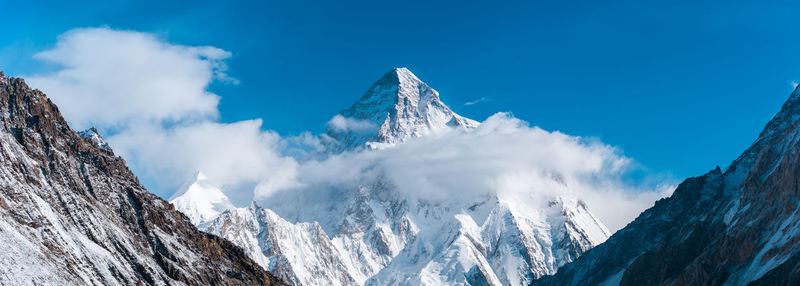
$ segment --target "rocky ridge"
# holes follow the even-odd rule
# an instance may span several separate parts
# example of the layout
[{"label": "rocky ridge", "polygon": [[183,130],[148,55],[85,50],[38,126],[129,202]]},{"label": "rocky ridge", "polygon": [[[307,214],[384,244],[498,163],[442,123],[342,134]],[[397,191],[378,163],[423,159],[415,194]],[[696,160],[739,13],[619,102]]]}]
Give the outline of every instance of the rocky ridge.
[{"label": "rocky ridge", "polygon": [[800,119],[800,89],[796,89],[781,109],[766,126],[754,143],[724,171],[718,167],[702,176],[688,179],[679,185],[672,196],[661,200],[601,245],[587,252],[576,261],[563,267],[553,276],[544,277],[533,285],[796,285],[800,284],[800,197]]},{"label": "rocky ridge", "polygon": [[148,192],[120,159],[91,133],[78,134],[70,128],[53,103],[40,91],[31,89],[22,79],[7,77],[0,72],[0,191],[0,277],[0,284],[19,285],[276,285],[283,284],[247,257],[241,248],[215,235],[199,231],[188,219],[167,202]]}]

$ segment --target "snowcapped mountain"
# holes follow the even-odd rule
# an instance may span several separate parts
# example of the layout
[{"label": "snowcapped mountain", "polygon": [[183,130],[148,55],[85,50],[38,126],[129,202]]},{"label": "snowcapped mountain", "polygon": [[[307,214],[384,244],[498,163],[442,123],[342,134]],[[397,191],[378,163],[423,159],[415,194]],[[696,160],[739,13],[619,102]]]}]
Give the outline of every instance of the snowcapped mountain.
[{"label": "snowcapped mountain", "polygon": [[[427,221],[415,238],[409,242],[387,267],[367,281],[367,285],[452,285],[526,285],[542,275],[554,273],[558,267],[573,260],[592,247],[604,241],[611,233],[575,198],[554,197],[546,206],[530,206],[494,197],[480,203],[485,204],[452,212],[455,207],[435,207],[424,211],[429,214],[440,212],[445,219],[432,218],[440,221]],[[418,213],[411,216],[416,221],[421,222],[432,219]]]},{"label": "snowcapped mountain", "polygon": [[[377,176],[360,183],[354,188],[334,186],[308,188],[275,194],[248,207],[227,210],[211,221],[200,226],[205,230],[225,238],[244,248],[252,259],[285,281],[297,285],[518,285],[527,284],[544,275],[554,273],[558,267],[572,261],[594,246],[603,242],[611,234],[604,225],[590,213],[583,201],[567,195],[552,197],[548,200],[526,201],[500,195],[467,196],[439,201],[420,199],[408,195],[385,177]],[[453,113],[439,98],[438,94],[405,68],[392,70],[375,83],[358,102],[335,117],[329,124],[327,134],[334,144],[333,152],[352,150],[363,152],[382,152],[386,150],[375,150],[449,128],[470,132],[479,123]]]},{"label": "snowcapped mountain", "polygon": [[753,144],[724,171],[718,167],[702,176],[688,179],[678,186],[671,197],[661,200],[601,245],[587,252],[576,261],[561,268],[556,275],[542,278],[536,285],[800,285],[800,213],[798,176],[800,170],[800,90],[796,88],[778,114],[773,117]]},{"label": "snowcapped mountain", "polygon": [[202,172],[198,171],[195,175],[180,188],[169,200],[175,207],[179,211],[183,213],[190,218],[191,222],[196,225],[202,225],[215,218],[222,212],[228,209],[234,208],[227,197],[223,193],[220,188],[213,184]]},{"label": "snowcapped mountain", "polygon": [[120,158],[115,156],[96,131],[77,133],[69,127],[54,104],[40,91],[29,88],[22,79],[6,77],[0,71],[0,191],[0,285],[269,285],[281,283],[244,255],[242,249],[214,235],[201,232],[167,202],[146,191]]},{"label": "snowcapped mountain", "polygon": [[361,98],[349,108],[334,117],[328,125],[326,135],[333,139],[331,148],[338,151],[365,147],[370,148],[375,148],[404,141],[409,138],[422,136],[430,132],[435,132],[444,128],[457,128],[468,129],[477,126],[478,122],[456,114],[440,100],[438,92],[428,86],[406,68],[396,68],[382,76]]}]

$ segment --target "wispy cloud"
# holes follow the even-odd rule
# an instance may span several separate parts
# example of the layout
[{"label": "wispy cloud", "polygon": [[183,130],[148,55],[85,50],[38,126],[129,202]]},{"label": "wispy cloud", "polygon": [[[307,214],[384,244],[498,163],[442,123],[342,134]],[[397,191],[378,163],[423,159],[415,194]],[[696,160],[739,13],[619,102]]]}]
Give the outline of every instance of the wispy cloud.
[{"label": "wispy cloud", "polygon": [[341,115],[337,114],[328,122],[327,126],[336,130],[341,131],[350,131],[359,133],[370,132],[377,132],[378,128],[374,123],[364,120],[360,120],[352,118],[348,118]]},{"label": "wispy cloud", "polygon": [[473,202],[492,194],[505,201],[522,202],[529,206],[538,206],[557,196],[571,196],[585,200],[590,209],[612,230],[620,229],[659,198],[670,195],[671,186],[657,186],[650,189],[646,186],[630,186],[621,178],[637,166],[615,148],[595,140],[587,140],[557,132],[549,132],[533,126],[506,113],[497,113],[481,123],[478,128],[468,131],[453,130],[430,134],[384,149],[342,153],[320,160],[305,161],[297,166],[295,187],[281,191],[273,187],[256,190],[256,196],[263,201],[263,206],[279,209],[290,206],[274,205],[283,200],[269,199],[273,196],[294,196],[326,200],[342,189],[353,189],[382,177],[407,197],[440,202]]},{"label": "wispy cloud", "polygon": [[59,66],[55,72],[28,77],[29,84],[47,93],[59,107],[65,117],[74,128],[82,129],[93,125],[109,133],[105,134],[114,151],[126,158],[134,171],[159,194],[166,197],[194,172],[200,170],[213,180],[233,188],[240,185],[253,185],[276,176],[292,176],[281,171],[294,169],[294,160],[277,152],[280,136],[273,132],[263,131],[261,119],[229,123],[217,122],[219,97],[207,89],[213,81],[237,83],[226,74],[224,59],[230,58],[230,52],[211,46],[186,46],[173,44],[146,33],[101,28],[73,29],[60,35],[54,48],[36,54],[34,58]]},{"label": "wispy cloud", "polygon": [[469,106],[483,102],[488,101],[491,99],[488,97],[481,97],[481,98],[471,101],[465,102],[464,104],[465,106]]}]

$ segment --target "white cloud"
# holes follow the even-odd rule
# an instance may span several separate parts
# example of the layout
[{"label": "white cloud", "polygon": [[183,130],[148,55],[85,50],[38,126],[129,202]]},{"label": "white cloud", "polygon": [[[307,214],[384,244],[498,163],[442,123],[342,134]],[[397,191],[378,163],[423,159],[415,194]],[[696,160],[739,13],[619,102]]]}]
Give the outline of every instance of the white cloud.
[{"label": "white cloud", "polygon": [[[280,155],[278,151],[281,139],[276,133],[262,131],[261,120],[251,120],[232,123],[217,123],[219,96],[208,91],[208,87],[214,80],[235,81],[227,77],[223,60],[231,56],[229,52],[210,46],[193,47],[172,44],[147,33],[115,30],[107,28],[73,29],[61,35],[52,49],[36,54],[34,58],[57,65],[58,69],[52,73],[27,77],[29,84],[46,92],[74,128],[82,129],[93,125],[106,132],[106,138],[115,152],[126,159],[133,170],[151,190],[164,197],[169,197],[181,183],[196,171],[203,171],[209,178],[226,186],[229,190],[246,189],[246,193],[253,194],[246,186],[273,180],[276,187],[291,178],[295,163],[293,159]],[[239,194],[228,194],[248,201],[252,197]]]},{"label": "white cloud", "polygon": [[109,139],[114,149],[119,151],[126,158],[130,158],[130,163],[139,175],[145,175],[162,185],[176,184],[175,178],[182,179],[193,171],[201,170],[216,182],[228,186],[234,186],[249,182],[258,182],[266,180],[285,180],[284,176],[292,179],[296,163],[290,158],[281,156],[273,149],[280,144],[280,136],[272,132],[261,131],[262,120],[248,120],[229,124],[209,122],[181,125],[165,129],[157,126],[142,126],[117,134]]},{"label": "white cloud", "polygon": [[210,46],[193,47],[170,44],[146,33],[114,30],[107,28],[72,29],[60,36],[54,48],[36,54],[34,58],[56,65],[60,68],[54,73],[26,78],[32,85],[44,91],[56,102],[64,115],[74,127],[82,129],[94,125],[98,127],[115,127],[141,121],[175,121],[190,118],[216,117],[219,96],[207,91],[208,85],[215,79],[226,78],[223,60],[231,56],[229,52]]},{"label": "white cloud", "polygon": [[337,114],[329,121],[327,125],[335,130],[345,132],[349,131],[358,133],[373,132],[378,131],[378,126],[371,122],[364,120],[360,120],[352,118],[347,117]]},{"label": "white cloud", "polygon": [[[651,190],[625,184],[621,178],[633,168],[631,160],[612,147],[596,141],[543,130],[503,113],[490,117],[475,130],[439,132],[382,150],[347,152],[322,159],[305,158],[299,163],[291,157],[307,157],[324,149],[319,138],[308,133],[294,137],[282,138],[274,132],[264,131],[260,120],[223,123],[216,121],[219,97],[206,89],[213,80],[226,80],[223,60],[231,55],[227,51],[212,47],[190,47],[171,44],[145,33],[96,28],[72,30],[61,36],[53,49],[37,54],[37,58],[61,66],[55,73],[29,77],[30,84],[47,92],[74,127],[83,128],[92,124],[113,132],[107,136],[112,148],[126,159],[136,174],[161,196],[167,197],[194,171],[201,170],[212,180],[228,186],[229,195],[241,198],[240,205],[254,194],[259,198],[267,198],[281,191],[309,191],[313,197],[323,191],[355,186],[381,176],[390,179],[400,191],[413,197],[431,200],[466,198],[491,194],[510,200],[529,200],[541,204],[554,195],[573,195],[586,201],[590,209],[613,230],[620,228],[657,199],[672,191],[670,186]],[[367,132],[378,128],[372,124],[336,115],[328,124],[333,129]],[[467,105],[489,100],[482,98]]]},{"label": "white cloud", "polygon": [[[536,127],[528,127],[527,123],[500,112],[486,120],[475,130],[466,132],[453,130],[411,140],[387,149],[358,152],[348,152],[317,161],[309,161],[298,166],[296,191],[309,190],[313,192],[329,189],[351,188],[380,176],[387,178],[402,192],[413,197],[429,200],[475,199],[490,194],[512,201],[528,200],[532,203],[546,203],[548,199],[558,195],[571,195],[585,200],[592,211],[613,230],[619,229],[671,189],[667,186],[656,190],[645,190],[626,185],[621,178],[632,168],[631,160],[612,147],[599,142],[554,132],[548,132]],[[257,193],[258,198],[267,198],[276,191],[272,189],[267,193]]]},{"label": "white cloud", "polygon": [[466,106],[470,106],[479,103],[484,102],[489,100],[489,98],[487,97],[481,97],[481,98],[471,101],[465,102],[464,105]]}]

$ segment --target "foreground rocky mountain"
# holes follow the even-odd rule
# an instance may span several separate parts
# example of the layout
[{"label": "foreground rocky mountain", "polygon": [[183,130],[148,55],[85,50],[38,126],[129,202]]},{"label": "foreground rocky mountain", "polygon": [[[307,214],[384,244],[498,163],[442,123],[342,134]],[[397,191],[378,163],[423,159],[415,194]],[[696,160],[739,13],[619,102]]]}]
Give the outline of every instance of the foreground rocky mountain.
[{"label": "foreground rocky mountain", "polygon": [[556,275],[543,278],[533,285],[800,285],[800,188],[798,181],[800,174],[800,91],[796,88],[780,111],[767,125],[753,144],[724,171],[717,168],[702,176],[688,179],[678,186],[671,198],[660,200],[626,227],[616,233],[605,243],[587,252],[576,261],[561,268]]},{"label": "foreground rocky mountain", "polygon": [[[585,204],[575,197],[557,196],[536,203],[524,203],[512,198],[495,195],[449,198],[444,202],[415,199],[402,192],[392,181],[380,176],[360,182],[358,187],[318,186],[277,194],[262,202],[224,212],[215,219],[199,224],[207,231],[221,236],[243,247],[251,258],[284,280],[296,285],[525,285],[544,275],[554,273],[558,267],[575,259],[587,250],[605,240],[610,234],[604,225],[589,212]],[[407,140],[448,129],[470,132],[479,123],[455,114],[439,98],[438,94],[406,69],[395,69],[386,74],[372,86],[360,100],[332,120],[326,134],[333,153],[350,150],[376,152]],[[192,208],[180,210],[188,213],[199,213]],[[178,195],[173,201],[189,199]]]},{"label": "foreground rocky mountain", "polygon": [[120,158],[116,157],[95,130],[88,130],[80,134],[70,129],[54,104],[40,91],[30,89],[22,79],[7,77],[0,73],[0,199],[0,285],[276,285],[281,283],[247,257],[240,248],[214,235],[201,232],[167,202],[146,191]]}]

